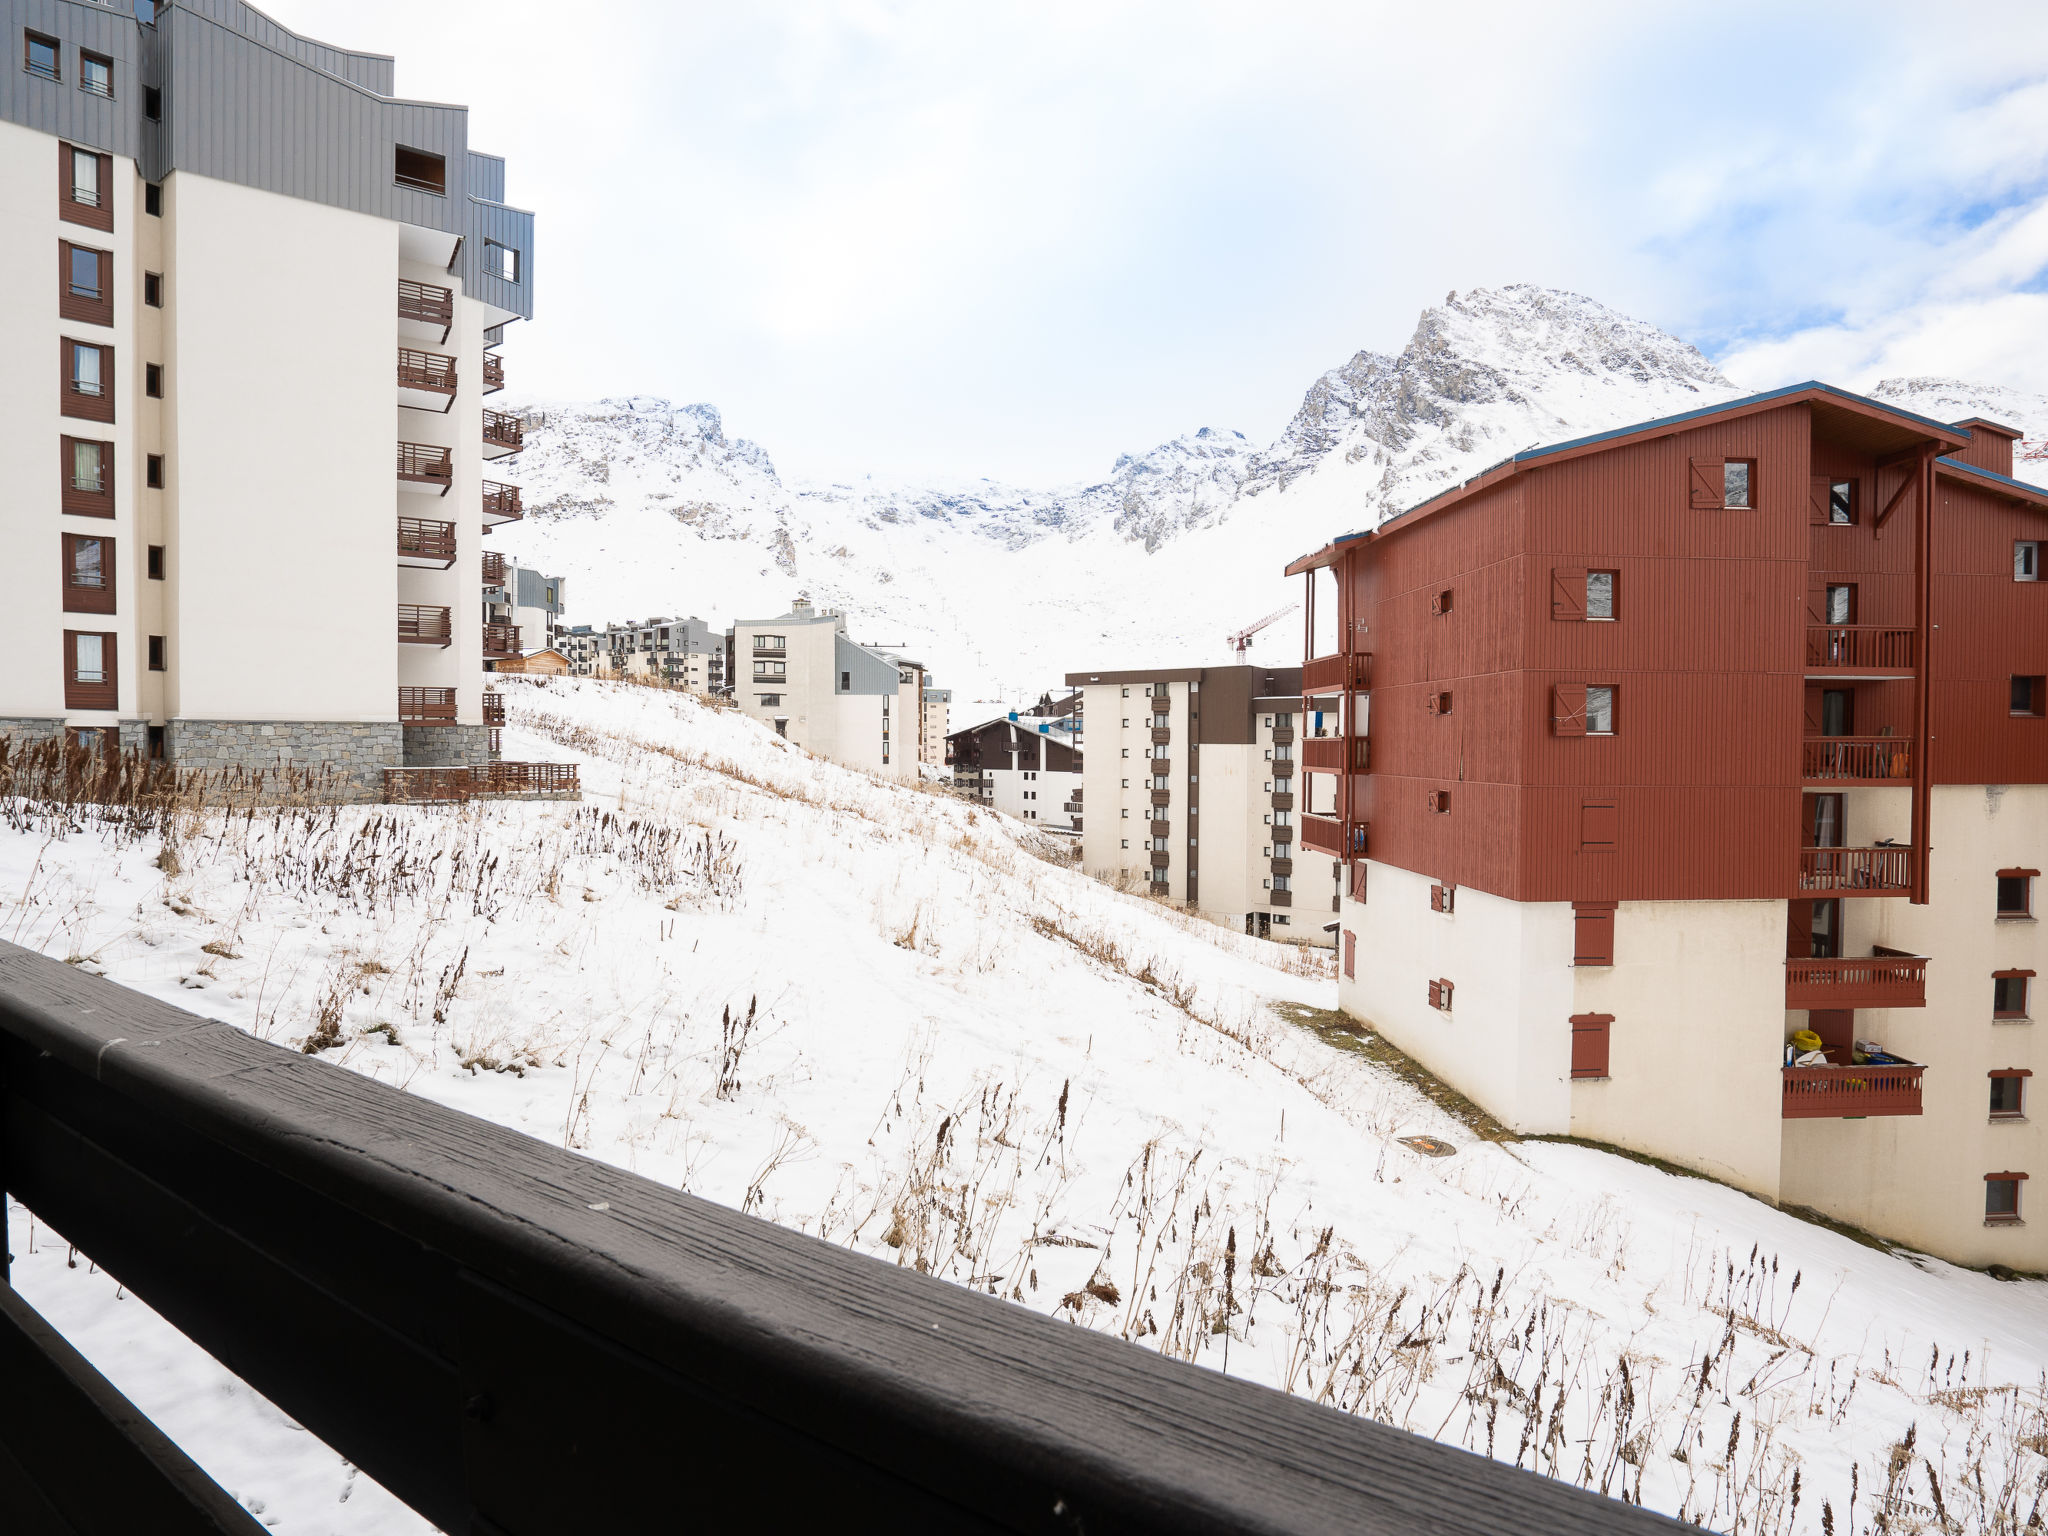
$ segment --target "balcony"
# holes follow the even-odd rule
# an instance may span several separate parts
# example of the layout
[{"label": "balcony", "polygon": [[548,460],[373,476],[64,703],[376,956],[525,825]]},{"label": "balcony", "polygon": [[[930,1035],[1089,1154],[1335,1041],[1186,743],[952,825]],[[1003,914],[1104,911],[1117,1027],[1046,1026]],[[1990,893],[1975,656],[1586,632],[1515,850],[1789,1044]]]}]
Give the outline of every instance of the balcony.
[{"label": "balcony", "polygon": [[1292,811],[1295,807],[1295,798],[1292,792],[1275,791],[1272,795],[1270,809],[1277,812],[1282,811]]},{"label": "balcony", "polygon": [[1926,957],[1894,954],[1874,954],[1867,957],[1816,959],[1787,959],[1786,1005],[1788,1009],[1845,1009],[1925,1006]]},{"label": "balcony", "polygon": [[1065,813],[1072,815],[1080,815],[1084,808],[1079,800],[1064,802],[1062,809]]},{"label": "balcony", "polygon": [[1291,890],[1272,890],[1265,893],[1269,904],[1274,907],[1291,907]]},{"label": "balcony", "polygon": [[1291,727],[1275,727],[1270,735],[1274,745],[1292,744],[1296,738],[1295,730]]},{"label": "balcony", "polygon": [[1151,804],[1155,807],[1164,807],[1170,803],[1170,790],[1154,789],[1150,791]]},{"label": "balcony", "polygon": [[1160,838],[1171,836],[1172,830],[1170,821],[1163,819],[1154,819],[1150,824],[1149,836]]},{"label": "balcony", "polygon": [[1270,765],[1270,769],[1276,780],[1284,779],[1291,782],[1294,772],[1294,761],[1290,758],[1275,758]]},{"label": "balcony", "polygon": [[482,716],[484,725],[495,728],[502,728],[506,723],[506,716],[504,696],[496,691],[487,691],[482,694]]},{"label": "balcony", "polygon": [[1911,742],[1904,737],[1805,737],[1802,748],[1802,781],[1808,784],[1852,785],[1907,785],[1911,778]]},{"label": "balcony", "polygon": [[1291,877],[1294,873],[1292,857],[1286,857],[1276,856],[1270,860],[1270,875],[1277,877]]},{"label": "balcony", "polygon": [[500,391],[505,387],[504,364],[501,355],[494,353],[485,353],[482,361],[483,379],[482,393],[487,394]]},{"label": "balcony", "polygon": [[[1367,823],[1352,823],[1348,832],[1349,849],[1347,854],[1347,834],[1344,824],[1332,818],[1305,814],[1301,819],[1303,843],[1309,848],[1340,858],[1365,856],[1367,849]],[[1274,828],[1275,838],[1280,836],[1280,828]]]},{"label": "balcony", "polygon": [[505,583],[507,571],[507,561],[505,556],[500,552],[485,551],[481,558],[481,574],[482,584],[488,588],[502,588]]},{"label": "balcony", "polygon": [[398,518],[396,551],[398,563],[406,567],[448,569],[457,558],[456,525],[451,522],[402,517]]},{"label": "balcony", "polygon": [[773,658],[787,656],[787,647],[783,644],[766,644],[757,636],[752,645],[753,654],[758,657]]},{"label": "balcony", "polygon": [[397,639],[403,643],[431,644],[445,648],[452,643],[451,610],[447,607],[439,607],[399,604],[397,614]]},{"label": "balcony", "polygon": [[438,344],[445,344],[452,327],[454,294],[449,288],[402,279],[398,281],[397,314],[402,334],[433,336]]},{"label": "balcony", "polygon": [[396,473],[401,489],[430,493],[445,497],[452,485],[453,466],[450,450],[444,447],[400,441],[397,445]]},{"label": "balcony", "polygon": [[1913,676],[1916,651],[1916,635],[1914,629],[1858,625],[1824,625],[1807,627],[1805,674],[1810,677],[1838,678],[1905,678]]},{"label": "balcony", "polygon": [[1314,658],[1303,665],[1303,691],[1305,696],[1327,695],[1371,687],[1372,653],[1351,653]]},{"label": "balcony", "polygon": [[515,624],[486,622],[482,627],[482,646],[485,657],[493,659],[502,659],[518,655],[520,648],[520,626]]},{"label": "balcony", "polygon": [[486,530],[500,524],[520,519],[524,513],[520,487],[484,479],[481,483],[483,522]]},{"label": "balcony", "polygon": [[451,409],[457,389],[456,363],[453,357],[402,346],[397,349],[397,380],[398,403],[402,406],[445,414]]},{"label": "balcony", "polygon": [[1921,1080],[1926,1067],[1917,1064],[1897,1066],[1827,1066],[1783,1068],[1782,1118],[1802,1118],[1850,1118],[1921,1115]]},{"label": "balcony", "polygon": [[507,456],[519,452],[523,445],[523,424],[520,418],[512,414],[485,408],[482,413],[483,419],[482,440],[484,457],[488,460]]},{"label": "balcony", "polygon": [[1369,738],[1345,736],[1309,737],[1300,744],[1300,760],[1305,768],[1314,771],[1369,773]]},{"label": "balcony", "polygon": [[1912,876],[1911,849],[1903,846],[1877,846],[1861,848],[1801,848],[1799,894],[1824,893],[1845,896],[1888,896],[1909,894]]},{"label": "balcony", "polygon": [[401,723],[411,725],[451,725],[456,723],[456,690],[451,687],[415,687],[403,686],[398,689],[398,715]]},{"label": "balcony", "polygon": [[1151,730],[1151,742],[1155,744],[1166,744],[1171,742],[1171,730],[1167,727],[1155,725]]}]

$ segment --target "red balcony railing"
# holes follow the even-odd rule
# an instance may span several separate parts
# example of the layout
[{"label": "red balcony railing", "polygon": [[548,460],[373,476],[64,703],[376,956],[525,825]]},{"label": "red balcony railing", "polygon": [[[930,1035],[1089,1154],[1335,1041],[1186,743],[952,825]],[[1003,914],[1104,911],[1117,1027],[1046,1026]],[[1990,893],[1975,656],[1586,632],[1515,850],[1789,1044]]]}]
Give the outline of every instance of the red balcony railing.
[{"label": "red balcony railing", "polygon": [[499,552],[485,551],[481,558],[481,576],[483,585],[502,587],[506,578],[507,561],[505,555]]},{"label": "red balcony railing", "polygon": [[399,557],[422,562],[435,561],[445,568],[455,560],[457,552],[456,525],[452,522],[401,517],[397,521],[397,537],[396,552]]},{"label": "red balcony railing", "polygon": [[1829,1009],[1925,1007],[1926,956],[1875,956],[1820,959],[1787,959],[1786,1007],[1790,1009]]},{"label": "red balcony railing", "polygon": [[486,353],[483,358],[483,393],[497,392],[505,387],[504,364],[501,355],[494,353]]},{"label": "red balcony railing", "polygon": [[1908,893],[1912,882],[1911,848],[1886,846],[1858,848],[1802,848],[1801,853],[1800,892],[1829,892],[1841,895],[1891,895]]},{"label": "red balcony railing", "polygon": [[1344,856],[1345,838],[1343,824],[1333,819],[1304,814],[1300,819],[1301,840],[1305,846],[1338,857]]},{"label": "red balcony railing", "polygon": [[500,658],[517,654],[520,649],[520,626],[514,624],[496,623],[484,623],[483,628],[483,650],[486,657]]},{"label": "red balcony railing", "polygon": [[1299,757],[1303,768],[1313,771],[1364,773],[1370,771],[1370,741],[1364,737],[1333,736],[1305,738],[1299,745]]},{"label": "red balcony railing", "polygon": [[483,412],[483,439],[486,444],[511,451],[517,451],[523,446],[523,424],[519,416],[486,408]]},{"label": "red balcony railing", "polygon": [[405,643],[435,644],[444,647],[452,643],[451,610],[447,607],[399,604],[397,615],[397,639]]},{"label": "red balcony railing", "polygon": [[398,712],[401,723],[424,725],[454,724],[456,720],[456,690],[451,687],[421,687],[401,686],[398,690]]},{"label": "red balcony railing", "polygon": [[1372,653],[1347,653],[1310,659],[1303,666],[1303,695],[1339,693],[1352,689],[1363,689],[1371,687]]},{"label": "red balcony railing", "polygon": [[440,494],[445,495],[452,484],[453,465],[450,450],[441,446],[404,442],[398,442],[397,447],[396,473],[400,480],[424,484],[438,488]]},{"label": "red balcony railing", "polygon": [[504,695],[495,691],[487,691],[482,694],[482,712],[484,724],[491,727],[500,728],[506,725]]},{"label": "red balcony railing", "polygon": [[456,363],[453,357],[400,346],[397,351],[397,384],[402,387],[453,396],[457,388]]},{"label": "red balcony railing", "polygon": [[524,514],[520,487],[486,480],[482,484],[482,498],[483,514],[487,524],[517,520]]},{"label": "red balcony railing", "polygon": [[1914,629],[1858,625],[1827,625],[1807,627],[1807,671],[1820,671],[1912,673],[1916,651]]},{"label": "red balcony railing", "polygon": [[1782,1118],[1841,1118],[1922,1114],[1921,1081],[1926,1067],[1917,1064],[1898,1066],[1828,1066],[1783,1068]]},{"label": "red balcony railing", "polygon": [[402,279],[398,283],[397,310],[399,318],[442,328],[442,341],[452,326],[453,312],[453,292],[449,288]]},{"label": "red balcony railing", "polygon": [[1883,784],[1908,782],[1911,777],[1911,747],[1908,739],[1893,737],[1844,737],[1805,737],[1802,748],[1802,778],[1807,782]]}]

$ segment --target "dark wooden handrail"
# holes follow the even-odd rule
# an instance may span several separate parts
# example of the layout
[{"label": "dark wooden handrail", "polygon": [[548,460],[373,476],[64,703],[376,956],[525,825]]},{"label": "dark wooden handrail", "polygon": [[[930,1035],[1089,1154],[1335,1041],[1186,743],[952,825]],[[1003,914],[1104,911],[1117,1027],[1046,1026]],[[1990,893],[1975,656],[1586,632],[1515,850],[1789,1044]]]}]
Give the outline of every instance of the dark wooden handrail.
[{"label": "dark wooden handrail", "polygon": [[401,279],[398,283],[397,310],[400,318],[446,328],[453,324],[453,291],[446,287]]},{"label": "dark wooden handrail", "polygon": [[495,691],[485,691],[482,696],[482,711],[484,724],[493,727],[502,727],[506,724],[505,695]]},{"label": "dark wooden handrail", "polygon": [[1873,955],[1869,956],[1787,960],[1786,1007],[1791,1009],[1925,1006],[1926,956]]},{"label": "dark wooden handrail", "polygon": [[1912,1115],[1921,1115],[1924,1065],[1911,1065],[1783,1067],[1782,1118],[1831,1118]]},{"label": "dark wooden handrail", "polygon": [[497,446],[518,449],[523,445],[523,422],[517,415],[485,408],[483,412],[483,441]]},{"label": "dark wooden handrail", "polygon": [[449,607],[399,604],[397,615],[397,637],[401,642],[437,644],[444,647],[452,643],[451,611]]},{"label": "dark wooden handrail", "polygon": [[1310,659],[1304,663],[1302,682],[1305,697],[1371,688],[1372,653],[1342,653]]},{"label": "dark wooden handrail", "polygon": [[1850,894],[1901,894],[1911,889],[1912,849],[1902,846],[1802,848],[1800,892],[1825,891]]},{"label": "dark wooden handrail", "polygon": [[1810,625],[1807,630],[1807,667],[1809,671],[1841,668],[1849,671],[1876,670],[1910,673],[1914,667],[1917,633],[1911,628],[1859,625]]},{"label": "dark wooden handrail", "polygon": [[503,586],[506,577],[507,565],[506,557],[502,552],[484,551],[481,558],[481,576],[483,584],[489,586]]},{"label": "dark wooden handrail", "polygon": [[441,446],[400,441],[397,445],[397,473],[398,479],[437,485],[444,495],[452,483],[453,466],[450,450]]},{"label": "dark wooden handrail", "polygon": [[482,636],[484,653],[489,656],[498,657],[517,654],[520,649],[520,626],[515,624],[486,622],[483,626]]},{"label": "dark wooden handrail", "polygon": [[482,484],[483,513],[486,519],[500,522],[520,519],[524,513],[520,487],[487,480]]},{"label": "dark wooden handrail", "polygon": [[454,687],[430,687],[402,686],[398,689],[399,701],[398,706],[399,718],[402,723],[419,724],[453,724],[456,720],[457,696]]},{"label": "dark wooden handrail", "polygon": [[483,359],[483,393],[490,393],[502,390],[505,386],[504,363],[501,355],[496,353],[485,353]]},{"label": "dark wooden handrail", "polygon": [[1904,782],[1911,780],[1911,743],[1900,737],[1842,737],[1806,737],[1802,744],[1802,778],[1809,782],[1837,781]]},{"label": "dark wooden handrail", "polygon": [[450,356],[402,346],[397,349],[397,382],[400,386],[443,394],[454,394],[457,388],[456,360]]},{"label": "dark wooden handrail", "polygon": [[456,526],[454,522],[400,517],[397,524],[397,554],[402,557],[438,560],[445,565],[452,564],[457,554],[457,539]]}]

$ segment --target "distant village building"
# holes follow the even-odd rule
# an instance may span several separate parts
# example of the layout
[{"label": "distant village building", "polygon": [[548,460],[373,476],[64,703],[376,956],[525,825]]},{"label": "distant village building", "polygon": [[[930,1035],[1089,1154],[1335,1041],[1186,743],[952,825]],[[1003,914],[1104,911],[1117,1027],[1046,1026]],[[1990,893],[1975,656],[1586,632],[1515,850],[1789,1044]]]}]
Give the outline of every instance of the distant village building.
[{"label": "distant village building", "polygon": [[726,637],[700,618],[674,619],[659,617],[602,627],[580,626],[562,631],[558,646],[568,658],[574,675],[658,681],[705,695],[725,692]]},{"label": "distant village building", "polygon": [[1215,914],[1241,918],[1247,933],[1329,946],[1335,935],[1325,931],[1338,907],[1337,861],[1327,852],[1298,849],[1295,838],[1295,746],[1301,727],[1301,669],[1227,666],[1067,674],[1066,682],[1081,692],[1091,741],[1083,777],[1090,814],[1084,828],[1082,868],[1092,875]]},{"label": "distant village building", "polygon": [[952,690],[926,686],[924,693],[923,743],[919,759],[930,769],[943,773],[947,764],[947,743],[950,729],[949,721]]},{"label": "distant village building", "polygon": [[509,555],[485,559],[482,598],[484,624],[499,637],[499,649],[491,651],[498,670],[509,670],[502,665],[504,656],[554,646],[563,628],[564,580],[521,564]]},{"label": "distant village building", "polygon": [[528,652],[519,656],[500,660],[495,667],[499,673],[554,676],[569,675],[571,668],[567,657],[557,650],[549,648]]},{"label": "distant village building", "polygon": [[1081,833],[1083,748],[1081,694],[1071,693],[1056,701],[1048,694],[1029,712],[1013,711],[954,733],[946,740],[955,786],[999,812],[1064,832]]},{"label": "distant village building", "polygon": [[773,619],[738,620],[732,628],[730,656],[738,674],[729,685],[737,706],[793,742],[834,761],[900,779],[916,779],[928,748],[925,736],[927,671],[921,662],[850,640],[844,615],[834,609],[816,609],[807,598],[798,597],[787,614]]}]

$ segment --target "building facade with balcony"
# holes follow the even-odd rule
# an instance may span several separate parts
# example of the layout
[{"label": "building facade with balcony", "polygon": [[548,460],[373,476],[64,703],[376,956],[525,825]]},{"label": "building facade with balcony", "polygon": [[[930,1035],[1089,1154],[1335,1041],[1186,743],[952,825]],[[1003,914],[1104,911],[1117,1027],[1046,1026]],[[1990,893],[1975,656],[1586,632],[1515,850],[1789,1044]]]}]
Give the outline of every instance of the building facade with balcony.
[{"label": "building facade with balcony", "polygon": [[928,686],[923,693],[923,748],[920,755],[922,762],[936,773],[943,773],[947,767],[946,744],[951,733],[950,720],[952,690]]},{"label": "building facade with balcony", "polygon": [[1335,861],[1329,854],[1297,846],[1296,778],[1300,669],[1242,666],[1069,673],[1065,681],[1079,692],[1090,745],[1083,766],[1083,869],[1098,878],[1241,923],[1248,934],[1326,946],[1336,901]]},{"label": "building facade with balcony", "polygon": [[482,664],[488,639],[470,606],[486,528],[518,513],[516,491],[486,479],[485,462],[516,438],[484,406],[504,325],[531,314],[532,216],[503,204],[503,162],[469,149],[465,109],[396,97],[392,60],[303,40],[237,0],[159,4],[144,22],[133,5],[73,0],[3,0],[12,64],[0,80],[0,368],[0,455],[20,470],[0,506],[0,538],[15,551],[60,553],[60,583],[24,582],[13,610],[20,663],[0,686],[0,730],[120,745],[196,769],[328,769],[346,796],[378,796],[384,767],[477,758],[487,749]]},{"label": "building facade with balcony", "polygon": [[1075,692],[1057,700],[1046,694],[1031,711],[1009,711],[984,723],[951,734],[941,755],[950,762],[954,784],[997,812],[1059,832],[1076,833],[1083,831],[1083,770],[1085,762],[1080,694]]},{"label": "building facade with balcony", "polygon": [[566,587],[563,579],[520,564],[514,559],[491,550],[483,553],[483,593],[482,618],[485,628],[487,662],[498,670],[508,658],[550,648],[559,649],[567,627],[563,623]]},{"label": "building facade with balcony", "polygon": [[918,779],[924,744],[924,695],[931,681],[922,663],[848,638],[845,615],[836,610],[815,608],[808,598],[797,597],[788,613],[778,618],[736,621],[730,633],[728,685],[737,707],[790,740],[823,757],[893,779]]},{"label": "building facade with balcony", "polygon": [[1581,1135],[1659,1157],[1962,1262],[2048,1268],[2048,1220],[2030,1225],[2028,1179],[2048,1151],[2032,1112],[2034,975],[2048,956],[2033,906],[2048,828],[2048,592],[2038,580],[2048,493],[2011,478],[2013,431],[1988,422],[1938,423],[1824,385],[1808,384],[1520,454],[1364,533],[1344,536],[1287,567],[1308,581],[1310,656],[1304,667],[1303,840],[1344,860],[1340,1005],[1518,1131]]}]

